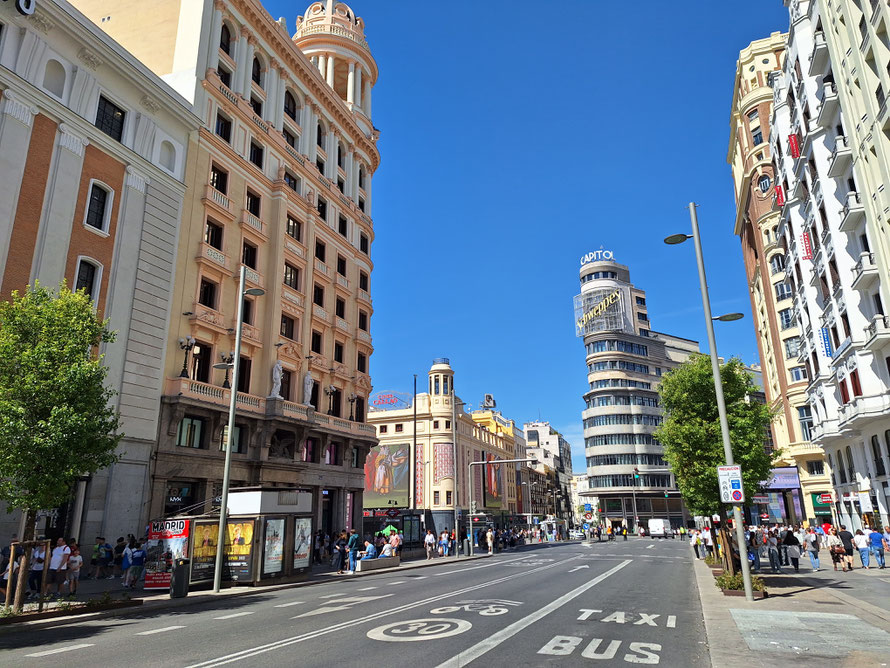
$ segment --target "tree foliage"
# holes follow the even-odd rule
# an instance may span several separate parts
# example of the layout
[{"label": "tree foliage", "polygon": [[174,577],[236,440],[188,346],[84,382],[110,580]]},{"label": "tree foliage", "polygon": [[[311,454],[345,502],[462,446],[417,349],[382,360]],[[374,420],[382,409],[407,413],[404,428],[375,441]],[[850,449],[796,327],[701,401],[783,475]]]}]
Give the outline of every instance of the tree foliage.
[{"label": "tree foliage", "polygon": [[[705,355],[696,355],[663,377],[659,390],[666,417],[663,425],[654,434],[664,446],[665,456],[676,477],[678,487],[690,511],[697,515],[719,514],[722,509],[716,467],[725,464],[725,459],[710,357]],[[769,477],[772,456],[765,451],[766,433],[773,416],[767,406],[750,399],[751,395],[760,390],[753,383],[753,378],[737,357],[721,366],[721,377],[727,412],[733,456],[736,464],[742,467],[744,492],[748,500],[758,491],[758,484]]]},{"label": "tree foliage", "polygon": [[21,295],[14,291],[10,301],[0,303],[0,497],[10,509],[27,508],[32,510],[53,508],[66,501],[77,478],[110,465],[116,458],[114,452],[121,436],[117,434],[119,419],[109,402],[115,393],[103,386],[107,371],[97,350],[99,343],[114,341],[114,335],[97,316],[90,300],[83,292],[73,293],[63,283],[57,295],[38,284]]}]

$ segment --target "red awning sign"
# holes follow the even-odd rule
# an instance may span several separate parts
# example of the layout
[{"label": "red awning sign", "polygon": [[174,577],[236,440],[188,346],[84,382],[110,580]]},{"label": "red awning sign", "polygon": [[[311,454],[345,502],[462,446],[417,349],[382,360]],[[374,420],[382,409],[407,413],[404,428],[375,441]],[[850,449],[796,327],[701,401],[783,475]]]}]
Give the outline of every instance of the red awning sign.
[{"label": "red awning sign", "polygon": [[394,508],[386,510],[386,515],[391,518],[394,518],[399,516],[400,514],[400,510]]}]

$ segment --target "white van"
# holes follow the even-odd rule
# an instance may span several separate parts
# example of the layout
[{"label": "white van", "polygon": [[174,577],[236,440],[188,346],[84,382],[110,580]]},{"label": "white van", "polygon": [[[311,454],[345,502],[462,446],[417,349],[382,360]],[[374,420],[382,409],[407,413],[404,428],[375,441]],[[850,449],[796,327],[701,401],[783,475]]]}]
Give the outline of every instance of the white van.
[{"label": "white van", "polygon": [[674,536],[674,532],[668,520],[664,519],[648,519],[648,529],[649,535],[653,538],[665,538],[669,537],[673,540]]}]

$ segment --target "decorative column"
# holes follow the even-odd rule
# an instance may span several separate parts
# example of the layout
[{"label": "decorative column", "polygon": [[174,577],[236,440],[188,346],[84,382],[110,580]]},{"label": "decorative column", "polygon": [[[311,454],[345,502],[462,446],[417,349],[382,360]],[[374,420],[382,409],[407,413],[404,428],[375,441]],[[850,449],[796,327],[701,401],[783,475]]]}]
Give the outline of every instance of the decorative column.
[{"label": "decorative column", "polygon": [[364,91],[363,98],[363,108],[367,117],[370,118],[372,114],[371,109],[371,85],[370,81],[366,81]]},{"label": "decorative column", "polygon": [[267,112],[267,116],[277,131],[281,132],[283,128],[283,123],[284,109],[283,109],[286,73],[283,69],[280,63],[273,58],[270,63],[270,68],[266,78],[267,94],[267,108],[269,104],[274,105]]},{"label": "decorative column", "polygon": [[242,94],[245,99],[249,101],[251,96],[252,82],[252,67],[255,51],[256,41],[254,37],[250,36],[247,41],[245,52],[245,65],[242,72],[243,78],[243,83]]},{"label": "decorative column", "polygon": [[326,80],[329,86],[332,88],[334,87],[335,63],[335,59],[333,55],[329,55],[327,61],[327,69]]},{"label": "decorative column", "polygon": [[347,102],[354,105],[355,96],[354,92],[356,63],[354,61],[350,61],[348,66],[347,97]]},{"label": "decorative column", "polygon": [[355,103],[358,107],[362,108],[362,94],[363,90],[362,77],[362,69],[360,64],[355,73]]},{"label": "decorative column", "polygon": [[[22,179],[31,138],[34,117],[38,112],[38,108],[30,106],[20,98],[14,90],[8,88],[3,91],[3,96],[0,102],[0,173],[4,174],[0,182],[0,267],[5,267],[22,183]],[[9,40],[10,34],[5,39]]]},{"label": "decorative column", "polygon": [[313,153],[315,125],[313,117],[312,105],[307,96],[304,102],[301,112],[301,126],[302,130],[299,142],[299,151],[313,162],[315,158]]},{"label": "decorative column", "polygon": [[327,135],[327,145],[325,148],[327,154],[326,171],[325,176],[336,182],[337,168],[336,153],[339,140],[339,131],[331,125],[330,129]]},{"label": "decorative column", "polygon": [[356,180],[353,169],[354,165],[354,147],[350,145],[346,147],[346,154],[344,164],[344,170],[347,176],[346,182],[345,193],[346,197],[354,201],[353,193],[355,189],[355,182]]},{"label": "decorative column", "polygon": [[325,54],[320,54],[318,57],[318,67],[319,71],[324,78],[326,74],[327,62],[327,58]]},{"label": "decorative column", "polygon": [[223,20],[223,15],[222,11],[225,6],[223,0],[215,0],[211,26],[210,51],[208,55],[208,69],[216,70],[219,62],[219,53],[220,37]]},{"label": "decorative column", "polygon": [[247,42],[249,31],[245,28],[241,28],[241,35],[236,44],[235,55],[236,70],[232,76],[232,89],[235,94],[242,95],[244,91],[243,84],[243,76],[245,65]]}]

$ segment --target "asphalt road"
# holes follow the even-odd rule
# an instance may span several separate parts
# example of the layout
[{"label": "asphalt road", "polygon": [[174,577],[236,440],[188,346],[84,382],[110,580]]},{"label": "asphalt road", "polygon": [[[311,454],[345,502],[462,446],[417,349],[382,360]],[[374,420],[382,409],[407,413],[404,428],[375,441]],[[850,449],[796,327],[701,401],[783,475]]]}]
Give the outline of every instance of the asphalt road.
[{"label": "asphalt road", "polygon": [[67,666],[118,665],[134,661],[145,665],[205,668],[226,665],[259,666],[373,666],[399,664],[449,668],[460,666],[564,666],[637,664],[693,667],[710,667],[700,606],[687,542],[632,539],[627,542],[530,546],[474,562],[443,562],[432,567],[351,579],[343,578],[321,585],[219,599],[178,609],[75,622],[53,628],[28,627],[0,631],[0,665],[44,666],[48,663]]}]

